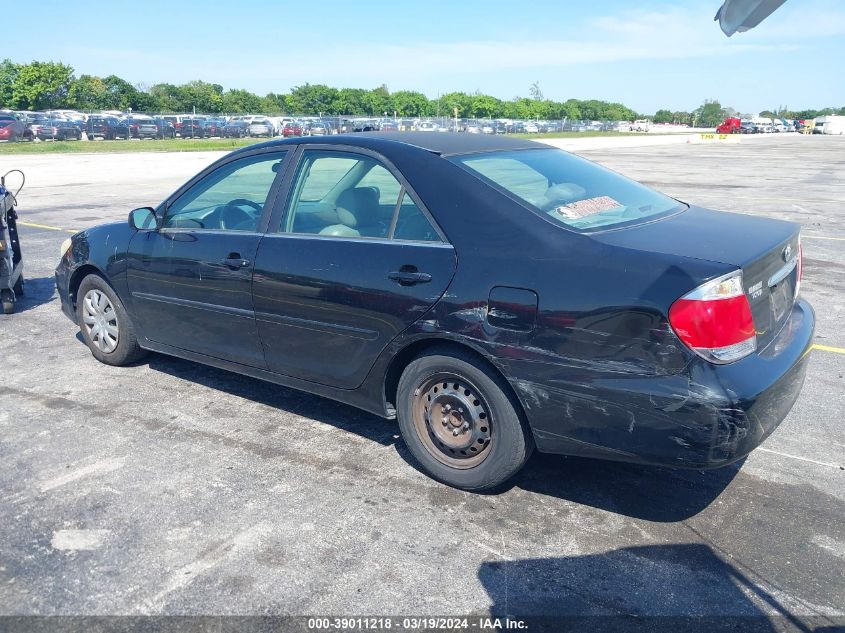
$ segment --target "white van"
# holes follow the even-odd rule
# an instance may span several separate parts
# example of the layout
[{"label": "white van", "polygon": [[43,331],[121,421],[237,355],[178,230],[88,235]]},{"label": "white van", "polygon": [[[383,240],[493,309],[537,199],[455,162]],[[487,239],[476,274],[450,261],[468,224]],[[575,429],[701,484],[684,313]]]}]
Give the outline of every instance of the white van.
[{"label": "white van", "polygon": [[[845,116],[837,115],[826,115],[814,118],[815,126],[814,133],[828,134],[833,135],[840,135],[845,134]],[[821,132],[817,131],[821,128]]]}]

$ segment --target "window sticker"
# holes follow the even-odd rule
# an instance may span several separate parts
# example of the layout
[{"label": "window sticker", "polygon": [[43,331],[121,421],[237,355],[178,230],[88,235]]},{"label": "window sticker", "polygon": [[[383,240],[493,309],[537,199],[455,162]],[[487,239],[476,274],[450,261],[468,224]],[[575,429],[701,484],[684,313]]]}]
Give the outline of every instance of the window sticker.
[{"label": "window sticker", "polygon": [[562,206],[556,207],[553,211],[568,219],[576,219],[615,209],[621,209],[626,206],[608,196],[600,196],[598,197],[576,201]]}]

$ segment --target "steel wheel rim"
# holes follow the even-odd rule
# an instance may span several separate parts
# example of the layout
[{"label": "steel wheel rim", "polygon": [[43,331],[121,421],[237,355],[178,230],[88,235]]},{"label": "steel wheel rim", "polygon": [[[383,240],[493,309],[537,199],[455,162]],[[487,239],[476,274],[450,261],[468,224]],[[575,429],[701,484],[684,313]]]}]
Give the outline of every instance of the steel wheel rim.
[{"label": "steel wheel rim", "polygon": [[83,310],[83,325],[93,345],[97,347],[102,353],[110,353],[115,350],[119,341],[119,328],[116,314],[114,307],[106,294],[98,289],[91,289],[85,295],[82,302]]},{"label": "steel wheel rim", "polygon": [[489,457],[494,440],[492,420],[489,407],[481,391],[466,379],[455,374],[443,372],[433,375],[424,380],[414,392],[412,399],[412,413],[415,431],[429,454],[445,465],[459,469],[473,468]]}]

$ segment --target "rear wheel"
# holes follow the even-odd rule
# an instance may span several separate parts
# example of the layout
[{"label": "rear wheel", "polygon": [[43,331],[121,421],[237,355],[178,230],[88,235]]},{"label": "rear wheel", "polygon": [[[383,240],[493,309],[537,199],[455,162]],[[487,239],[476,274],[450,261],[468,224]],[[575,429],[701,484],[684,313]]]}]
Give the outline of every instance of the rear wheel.
[{"label": "rear wheel", "polygon": [[468,353],[443,349],[422,355],[410,363],[400,378],[397,396],[397,409],[401,433],[410,451],[424,471],[435,479],[452,486],[471,491],[489,490],[503,483],[521,469],[533,450],[533,439],[520,414],[520,409],[504,380]]},{"label": "rear wheel", "polygon": [[138,344],[136,333],[121,301],[106,281],[98,275],[89,275],[82,280],[77,293],[77,321],[84,339],[95,358],[106,364],[118,366],[129,364],[143,357],[146,353]]}]

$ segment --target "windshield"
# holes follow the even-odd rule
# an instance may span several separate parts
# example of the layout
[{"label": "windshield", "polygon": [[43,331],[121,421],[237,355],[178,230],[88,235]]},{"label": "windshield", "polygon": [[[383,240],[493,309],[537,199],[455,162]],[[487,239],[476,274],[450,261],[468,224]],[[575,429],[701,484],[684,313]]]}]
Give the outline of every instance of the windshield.
[{"label": "windshield", "polygon": [[538,149],[509,152],[496,152],[455,157],[451,160],[467,168],[487,182],[526,203],[529,208],[555,222],[579,230],[589,230],[636,222],[646,218],[679,210],[683,207],[679,202],[600,166],[563,151],[555,149]]}]

